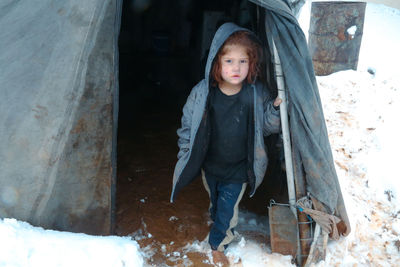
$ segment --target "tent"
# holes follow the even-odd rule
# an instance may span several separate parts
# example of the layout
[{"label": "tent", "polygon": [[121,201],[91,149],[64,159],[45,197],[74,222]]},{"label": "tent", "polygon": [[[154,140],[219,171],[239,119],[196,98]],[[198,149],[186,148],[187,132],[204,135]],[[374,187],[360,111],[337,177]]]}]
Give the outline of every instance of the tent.
[{"label": "tent", "polygon": [[[96,234],[112,234],[115,228],[117,137],[119,101],[118,66],[118,36],[120,28],[122,0],[56,1],[51,0],[22,2],[7,0],[0,3],[0,43],[1,87],[0,116],[0,217],[12,217],[48,228]],[[264,42],[267,54],[267,79],[272,87],[276,86],[274,78],[272,39],[279,53],[288,94],[288,108],[293,148],[294,173],[298,184],[297,193],[304,196],[308,191],[331,214],[336,214],[342,221],[340,231],[344,236],[351,230],[335,170],[314,73],[304,36],[287,2],[272,0],[251,0],[256,6],[257,10],[252,20],[253,29]]]},{"label": "tent", "polygon": [[2,30],[0,34],[1,90],[0,111],[1,135],[0,148],[0,217],[12,217],[48,228],[100,234],[110,233],[112,229],[114,204],[113,193],[115,186],[115,152],[116,124],[118,108],[118,63],[117,34],[119,27],[120,1],[99,0],[83,1],[46,1],[1,1],[0,6],[0,23]]}]

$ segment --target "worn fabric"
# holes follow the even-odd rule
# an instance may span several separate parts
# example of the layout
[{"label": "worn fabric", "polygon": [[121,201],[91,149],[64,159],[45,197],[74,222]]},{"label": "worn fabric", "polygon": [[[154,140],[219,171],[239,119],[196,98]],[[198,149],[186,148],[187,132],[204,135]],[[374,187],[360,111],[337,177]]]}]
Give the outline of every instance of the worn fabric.
[{"label": "worn fabric", "polygon": [[249,96],[246,92],[248,86],[244,86],[237,94],[231,95],[226,95],[218,88],[212,88],[210,95],[210,117],[211,131],[209,147],[203,167],[208,176],[221,181],[227,182],[242,183],[247,182],[247,154],[248,150],[247,146],[248,132],[247,128],[249,117],[250,101]]},{"label": "worn fabric", "polygon": [[303,212],[312,217],[313,220],[318,224],[319,224],[323,231],[325,233],[329,234],[332,239],[337,240],[340,238],[339,233],[337,225],[340,221],[341,220],[337,217],[333,215],[316,209],[316,208],[312,209],[312,201],[307,198],[308,197],[303,197],[297,201],[297,204],[300,209],[301,212]]},{"label": "worn fabric", "polygon": [[0,180],[0,218],[12,218],[48,229],[99,235],[112,234],[115,226],[116,148],[118,117],[118,38],[122,0],[107,0],[85,1],[79,0],[57,1],[52,0],[26,1],[0,0]]},{"label": "worn fabric", "polygon": [[212,249],[222,251],[228,246],[234,238],[234,228],[238,224],[239,203],[242,198],[246,188],[246,183],[229,183],[220,181],[212,177],[207,176],[207,174],[203,172],[202,178],[204,186],[210,197],[210,208],[209,206],[210,217],[213,222],[208,238],[208,241]]},{"label": "worn fabric", "polygon": [[[183,115],[181,121],[181,127],[177,132],[179,137],[178,142],[179,150],[177,163],[174,170],[173,183],[171,197],[171,202],[175,199],[177,192],[192,181],[200,174],[200,170],[207,152],[210,134],[208,100],[210,81],[209,77],[211,68],[215,57],[225,41],[232,33],[239,31],[249,31],[232,23],[224,23],[217,31],[212,41],[206,65],[205,78],[196,85],[192,90],[183,109]],[[273,100],[269,91],[262,83],[257,83],[249,85],[249,92],[252,96],[253,100],[251,104],[251,126],[248,133],[250,137],[249,146],[253,149],[249,150],[248,161],[252,164],[248,170],[250,193],[251,197],[257,188],[261,183],[264,177],[266,171],[268,160],[263,137],[270,134],[279,132],[280,128],[280,121],[279,112],[273,108]]]},{"label": "worn fabric", "polygon": [[265,33],[267,37],[270,54],[272,54],[272,39],[276,45],[281,63],[287,91],[289,120],[294,158],[294,168],[296,179],[305,180],[307,190],[314,197],[325,205],[329,213],[338,215],[344,222],[346,227],[341,234],[347,235],[350,231],[350,226],[335,168],[318,89],[311,59],[304,34],[286,2],[282,0],[249,0],[265,9]]}]

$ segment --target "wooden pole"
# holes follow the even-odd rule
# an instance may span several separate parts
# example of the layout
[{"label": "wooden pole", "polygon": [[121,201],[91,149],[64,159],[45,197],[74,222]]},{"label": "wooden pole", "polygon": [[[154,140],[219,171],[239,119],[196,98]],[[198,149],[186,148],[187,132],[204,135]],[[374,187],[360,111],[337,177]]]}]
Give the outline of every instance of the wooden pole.
[{"label": "wooden pole", "polygon": [[[289,202],[290,208],[298,221],[297,215],[296,204],[296,195],[294,178],[293,169],[292,157],[291,152],[292,151],[291,146],[289,127],[288,121],[287,104],[285,86],[281,64],[278,52],[275,45],[274,40],[272,40],[273,49],[274,55],[274,63],[277,83],[278,93],[278,97],[282,99],[282,103],[280,105],[280,111],[282,130],[283,139],[284,147],[285,161],[287,180]],[[297,253],[296,257],[298,265],[301,265],[302,261],[301,256],[301,249],[299,235],[299,231],[297,231],[298,236],[297,249]]]}]

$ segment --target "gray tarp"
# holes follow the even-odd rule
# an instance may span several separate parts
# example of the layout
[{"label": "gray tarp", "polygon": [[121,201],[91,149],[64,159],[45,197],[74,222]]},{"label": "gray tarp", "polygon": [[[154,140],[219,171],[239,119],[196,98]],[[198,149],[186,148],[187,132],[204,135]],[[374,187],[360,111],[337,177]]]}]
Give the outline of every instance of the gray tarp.
[{"label": "gray tarp", "polygon": [[256,4],[265,8],[265,18],[267,39],[273,38],[280,56],[288,97],[288,111],[290,119],[290,127],[293,150],[294,166],[296,179],[306,180],[306,190],[327,207],[330,213],[335,213],[346,223],[347,229],[342,229],[342,234],[347,235],[350,230],[349,222],[335,168],[318,89],[311,59],[304,34],[301,29],[287,4],[281,0],[250,0]]},{"label": "gray tarp", "polygon": [[72,0],[66,1],[44,0],[16,1],[12,0],[1,0],[0,5],[0,196],[0,218],[12,217],[45,227],[56,229],[94,233],[109,233],[112,225],[112,189],[114,185],[112,160],[113,146],[113,123],[116,119],[114,97],[117,88],[116,65],[117,38],[119,23],[118,0]]}]

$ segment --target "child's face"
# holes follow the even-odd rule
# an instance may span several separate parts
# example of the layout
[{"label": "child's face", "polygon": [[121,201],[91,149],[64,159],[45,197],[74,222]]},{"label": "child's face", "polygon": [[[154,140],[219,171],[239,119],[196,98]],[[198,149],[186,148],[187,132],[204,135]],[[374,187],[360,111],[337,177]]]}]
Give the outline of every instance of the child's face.
[{"label": "child's face", "polygon": [[249,58],[245,47],[238,45],[228,45],[223,49],[227,51],[221,58],[221,76],[223,80],[223,83],[219,85],[220,87],[224,86],[228,88],[236,88],[241,87],[242,83],[246,78],[248,74],[249,68]]}]

